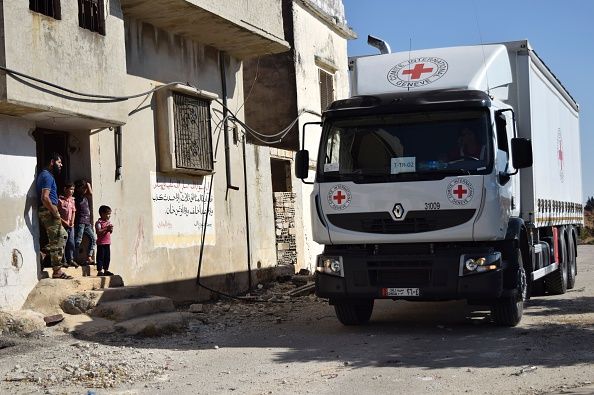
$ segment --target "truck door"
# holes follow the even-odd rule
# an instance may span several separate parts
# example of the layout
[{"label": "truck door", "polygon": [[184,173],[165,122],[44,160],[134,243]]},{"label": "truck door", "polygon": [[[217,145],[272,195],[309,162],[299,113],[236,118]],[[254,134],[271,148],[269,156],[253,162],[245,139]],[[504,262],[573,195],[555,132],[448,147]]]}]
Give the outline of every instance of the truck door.
[{"label": "truck door", "polygon": [[[497,111],[495,119],[496,121],[497,147],[498,151],[497,170],[503,173],[513,173],[516,169],[513,167],[511,153],[511,139],[515,137],[514,118],[511,110]],[[518,175],[514,175],[506,181],[506,177],[500,177],[502,189],[502,197],[508,201],[503,203],[505,207],[509,207],[510,212],[510,216],[515,217],[519,216],[520,210],[520,180]]]}]

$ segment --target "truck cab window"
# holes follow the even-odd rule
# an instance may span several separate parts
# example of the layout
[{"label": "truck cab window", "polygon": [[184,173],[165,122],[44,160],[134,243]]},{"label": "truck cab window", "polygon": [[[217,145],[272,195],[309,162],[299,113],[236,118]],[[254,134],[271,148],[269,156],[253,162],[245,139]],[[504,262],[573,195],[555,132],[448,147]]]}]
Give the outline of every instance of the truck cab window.
[{"label": "truck cab window", "polygon": [[366,177],[382,177],[388,179],[403,177],[401,173],[425,174],[436,173],[482,174],[490,166],[491,156],[489,147],[491,139],[488,113],[483,111],[467,111],[461,112],[444,111],[432,113],[390,115],[386,116],[370,116],[346,120],[338,120],[327,127],[323,139],[325,157],[319,162],[325,165],[320,168],[321,176],[335,177],[338,172],[342,181],[351,177],[364,182]]}]

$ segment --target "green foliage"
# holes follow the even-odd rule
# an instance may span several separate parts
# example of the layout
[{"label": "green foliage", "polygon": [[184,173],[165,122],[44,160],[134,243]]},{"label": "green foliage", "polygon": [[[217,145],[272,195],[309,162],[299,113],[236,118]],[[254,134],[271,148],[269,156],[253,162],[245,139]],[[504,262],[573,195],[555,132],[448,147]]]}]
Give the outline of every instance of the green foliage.
[{"label": "green foliage", "polygon": [[585,209],[585,210],[590,211],[594,211],[594,197],[589,197],[586,202]]}]

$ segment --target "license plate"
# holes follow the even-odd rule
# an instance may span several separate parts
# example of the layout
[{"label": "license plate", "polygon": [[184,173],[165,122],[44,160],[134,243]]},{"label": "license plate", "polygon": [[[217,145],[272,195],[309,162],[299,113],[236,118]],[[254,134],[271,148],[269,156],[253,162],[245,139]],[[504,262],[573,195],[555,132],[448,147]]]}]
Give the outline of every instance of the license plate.
[{"label": "license plate", "polygon": [[383,288],[382,291],[382,295],[388,297],[409,297],[420,296],[420,293],[419,288]]}]

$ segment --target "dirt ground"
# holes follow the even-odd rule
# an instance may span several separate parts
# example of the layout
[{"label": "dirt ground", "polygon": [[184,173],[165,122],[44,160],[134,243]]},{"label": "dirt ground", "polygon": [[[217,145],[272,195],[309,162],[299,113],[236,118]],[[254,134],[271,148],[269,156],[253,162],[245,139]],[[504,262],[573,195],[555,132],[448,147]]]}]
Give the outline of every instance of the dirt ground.
[{"label": "dirt ground", "polygon": [[261,291],[266,301],[257,303],[225,301],[204,305],[204,313],[192,313],[187,331],[156,338],[126,338],[111,334],[86,341],[61,332],[59,325],[28,337],[1,337],[0,343],[0,393],[103,394],[218,394],[227,393],[254,394],[323,394],[327,393],[358,394],[396,393],[419,394],[495,394],[594,393],[594,246],[579,246],[577,286],[564,295],[533,298],[527,305],[522,323],[514,328],[500,328],[491,324],[488,311],[459,302],[424,303],[381,301],[377,303],[369,326],[344,327],[336,319],[332,308],[313,295],[291,298],[286,294],[296,286],[290,283],[282,283]]}]

